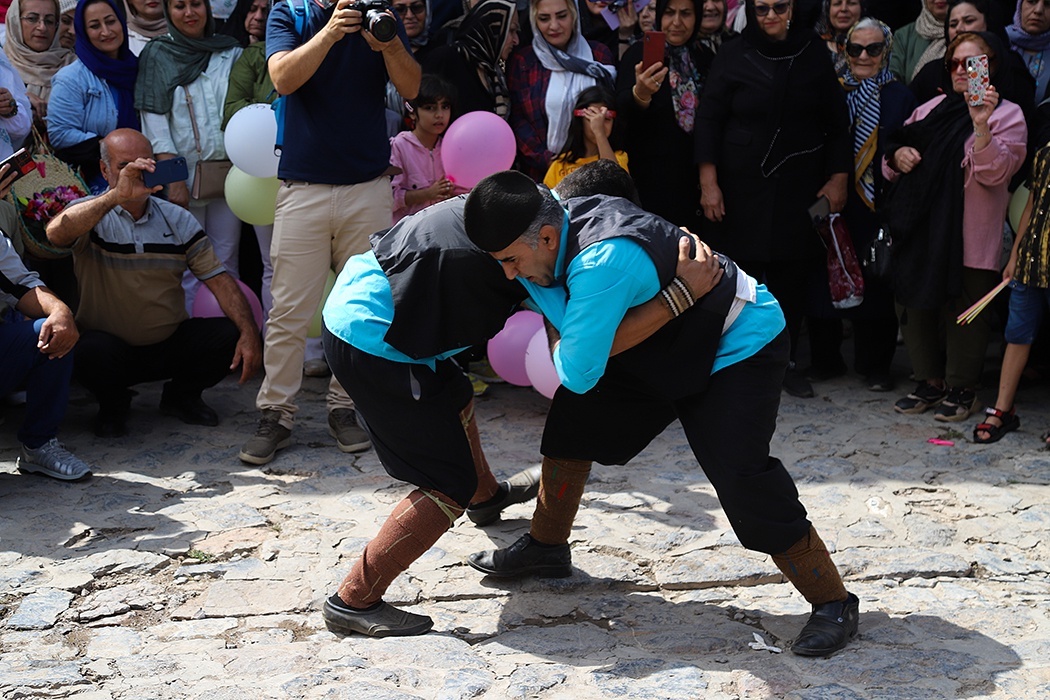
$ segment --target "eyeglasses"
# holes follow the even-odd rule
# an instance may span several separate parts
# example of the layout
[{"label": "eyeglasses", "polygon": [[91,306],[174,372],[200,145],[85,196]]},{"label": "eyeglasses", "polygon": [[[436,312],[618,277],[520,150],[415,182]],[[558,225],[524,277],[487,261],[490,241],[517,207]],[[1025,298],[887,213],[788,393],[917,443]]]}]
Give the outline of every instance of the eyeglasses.
[{"label": "eyeglasses", "polygon": [[874,58],[879,57],[883,52],[885,48],[885,42],[879,42],[873,43],[866,45],[862,45],[857,43],[847,42],[845,49],[847,55],[853,58],[859,58],[863,52],[867,53],[869,57]]},{"label": "eyeglasses", "polygon": [[781,16],[787,13],[791,6],[791,2],[780,2],[770,5],[756,3],[754,7],[756,17],[761,18],[766,17],[772,10],[776,15]]},{"label": "eyeglasses", "polygon": [[421,2],[402,5],[394,5],[393,8],[399,15],[403,17],[410,13],[416,16],[418,16],[425,13],[426,9],[426,5]]},{"label": "eyeglasses", "polygon": [[[949,62],[949,72],[954,73],[960,70],[967,71],[967,64],[966,66],[967,56],[962,58],[952,58]],[[993,54],[988,54],[988,59],[990,63],[994,58]]]},{"label": "eyeglasses", "polygon": [[32,26],[42,23],[47,27],[55,27],[57,23],[56,17],[50,15],[46,16],[42,16],[36,13],[30,13],[32,14],[21,15],[20,18],[22,22]]}]

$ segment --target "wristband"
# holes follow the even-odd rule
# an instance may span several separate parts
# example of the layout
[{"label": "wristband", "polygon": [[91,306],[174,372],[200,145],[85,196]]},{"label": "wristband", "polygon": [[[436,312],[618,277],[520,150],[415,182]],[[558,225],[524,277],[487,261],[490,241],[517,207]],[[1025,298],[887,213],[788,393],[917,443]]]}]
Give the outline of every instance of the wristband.
[{"label": "wristband", "polygon": [[660,290],[661,298],[672,314],[673,317],[677,317],[694,305],[696,301],[691,291],[685,281],[680,277],[676,276],[667,286]]}]

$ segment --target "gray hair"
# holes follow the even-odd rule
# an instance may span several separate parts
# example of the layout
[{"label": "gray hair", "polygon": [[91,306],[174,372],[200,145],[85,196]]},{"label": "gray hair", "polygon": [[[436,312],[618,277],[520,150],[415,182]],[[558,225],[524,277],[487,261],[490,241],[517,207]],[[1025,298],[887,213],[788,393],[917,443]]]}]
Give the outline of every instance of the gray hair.
[{"label": "gray hair", "polygon": [[541,185],[538,188],[543,199],[539,209],[532,221],[523,233],[519,236],[519,240],[533,249],[537,248],[539,244],[540,232],[543,226],[548,225],[555,227],[560,232],[565,216],[565,210],[554,197],[549,189]]}]

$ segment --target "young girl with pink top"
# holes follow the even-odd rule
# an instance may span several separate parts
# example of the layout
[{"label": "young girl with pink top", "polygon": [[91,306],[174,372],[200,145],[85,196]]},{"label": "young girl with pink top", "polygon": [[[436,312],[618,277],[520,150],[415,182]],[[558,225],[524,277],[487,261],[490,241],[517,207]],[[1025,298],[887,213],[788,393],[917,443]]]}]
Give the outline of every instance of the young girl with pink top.
[{"label": "young girl with pink top", "polygon": [[441,158],[441,139],[450,122],[453,87],[435,75],[423,75],[417,97],[408,102],[409,113],[414,122],[414,129],[400,133],[391,139],[391,165],[401,169],[401,173],[394,176],[391,181],[394,201],[392,224],[430,205],[466,191],[450,182],[446,176]]}]

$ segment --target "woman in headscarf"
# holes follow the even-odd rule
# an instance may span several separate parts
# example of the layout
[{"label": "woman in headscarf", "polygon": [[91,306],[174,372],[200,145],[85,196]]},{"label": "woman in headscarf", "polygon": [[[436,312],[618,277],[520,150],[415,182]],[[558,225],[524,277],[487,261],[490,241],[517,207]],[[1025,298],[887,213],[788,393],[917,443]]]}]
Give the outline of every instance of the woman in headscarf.
[{"label": "woman in headscarf", "polygon": [[152,38],[166,34],[168,30],[164,12],[164,5],[163,0],[123,0],[124,4],[129,38],[129,46],[133,54],[138,56],[146,45]]},{"label": "woman in headscarf", "polygon": [[822,11],[816,27],[817,32],[825,42],[832,60],[837,75],[841,77],[847,75],[848,71],[847,58],[844,50],[847,32],[865,15],[861,0],[823,0]]},{"label": "woman in headscarf", "polygon": [[631,169],[643,207],[678,225],[697,231],[698,219],[696,211],[697,171],[692,155],[693,136],[697,109],[704,79],[700,72],[700,48],[696,41],[699,30],[699,3],[692,0],[656,0],[656,28],[665,34],[665,60],[642,70],[643,45],[638,43],[630,47],[620,63],[616,88],[617,118],[626,124],[626,147]]},{"label": "woman in headscarf", "polygon": [[1036,82],[1035,93],[1036,104],[1050,96],[1050,41],[1050,4],[1045,0],[1018,0],[1012,24],[1006,29],[1011,48],[1020,55]]},{"label": "woman in headscarf", "polygon": [[574,0],[531,0],[530,5],[530,20],[534,38],[531,45],[513,55],[508,71],[508,85],[511,101],[510,123],[516,136],[518,147],[517,168],[537,181],[542,180],[554,155],[564,147],[577,96],[586,88],[599,85],[611,90],[616,73],[612,53],[605,44],[586,40],[581,33],[579,14]]},{"label": "woman in headscarf", "polygon": [[51,90],[51,81],[59,69],[73,62],[77,58],[73,52],[60,46],[58,33],[59,7],[57,0],[13,0],[8,12],[7,31],[4,50],[11,63],[23,80],[37,126],[44,130],[44,120],[47,115],[47,106]]},{"label": "woman in headscarf", "polygon": [[514,2],[510,0],[482,0],[464,16],[451,45],[436,47],[422,58],[423,72],[439,75],[455,88],[457,99],[453,119],[472,111],[491,111],[506,120],[510,115],[510,102],[504,65],[518,40],[518,20]]},{"label": "woman in headscarf", "polygon": [[266,26],[271,4],[270,0],[239,0],[222,29],[221,33],[235,38],[241,46],[245,48],[256,43],[264,43]]},{"label": "woman in headscarf", "polygon": [[[700,166],[701,205],[706,220],[701,236],[717,250],[728,255],[751,276],[766,283],[783,308],[792,342],[791,358],[794,363],[811,280],[818,276],[825,257],[806,209],[825,196],[831,212],[841,211],[847,200],[848,175],[852,166],[847,106],[822,40],[803,22],[793,22],[794,3],[777,0],[747,0],[747,23],[740,39],[725,43],[715,58],[701,101],[696,126],[696,159]],[[814,396],[811,385],[793,363],[785,379],[785,390],[796,396]],[[633,173],[636,157],[630,153]]]},{"label": "woman in headscarf", "polygon": [[[920,105],[886,146],[882,168],[884,176],[898,182],[887,196],[885,224],[893,239],[893,279],[902,333],[918,384],[913,392],[895,403],[896,412],[915,415],[936,406],[935,419],[942,421],[963,421],[978,407],[975,392],[992,327],[990,314],[981,314],[971,324],[958,325],[955,318],[1000,282],[1000,263],[1009,181],[1025,159],[1026,126],[1019,106],[1001,98],[995,86],[1001,58],[1007,50],[993,33],[960,33],[949,46],[944,59],[953,79],[953,91]],[[966,58],[987,55],[992,80],[979,106],[967,105],[968,80]]]},{"label": "woman in headscarf", "polygon": [[948,11],[948,0],[923,0],[923,8],[917,20],[901,28],[895,35],[895,51],[891,58],[890,71],[902,82],[909,83],[923,66],[930,61],[939,59],[944,54],[945,42],[943,31],[943,24]]},{"label": "woman in headscarf", "polygon": [[[189,209],[197,217],[212,243],[217,256],[231,274],[238,276],[238,255],[241,224],[222,198],[192,201],[190,196],[196,163],[200,160],[220,160],[226,158],[222,130],[223,112],[232,66],[243,50],[233,37],[215,34],[210,4],[205,0],[168,0],[163,7],[170,31],[150,41],[139,57],[139,71],[135,92],[135,103],[141,114],[142,132],[151,142],[158,160],[185,156],[189,172],[189,180],[168,185],[168,199]],[[187,284],[187,305],[189,309],[198,284]]]},{"label": "woman in headscarf", "polygon": [[[864,18],[851,28],[843,40],[843,53],[847,58],[847,73],[840,80],[845,90],[852,126],[853,168],[846,206],[842,213],[859,258],[868,251],[880,227],[876,213],[884,183],[880,167],[886,136],[897,130],[918,104],[911,92],[889,72],[888,66],[893,44],[893,34],[887,25],[874,18]],[[873,391],[888,391],[894,387],[890,367],[896,349],[897,322],[892,291],[886,281],[865,274],[864,302],[851,310],[837,312],[832,309],[826,270],[812,290],[818,303],[810,310],[809,329],[815,369],[846,369],[840,350],[842,335],[842,317],[851,319],[854,330],[854,369],[864,377],[867,388]]]},{"label": "woman in headscarf", "polygon": [[77,6],[74,17],[77,61],[59,70],[54,79],[47,120],[49,140],[57,155],[74,167],[79,167],[82,175],[95,194],[104,191],[108,186],[99,169],[100,140],[116,128],[141,129],[140,122],[134,103],[134,91],[139,62],[129,48],[123,8],[113,0],[85,0]]}]

